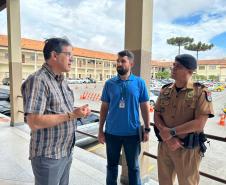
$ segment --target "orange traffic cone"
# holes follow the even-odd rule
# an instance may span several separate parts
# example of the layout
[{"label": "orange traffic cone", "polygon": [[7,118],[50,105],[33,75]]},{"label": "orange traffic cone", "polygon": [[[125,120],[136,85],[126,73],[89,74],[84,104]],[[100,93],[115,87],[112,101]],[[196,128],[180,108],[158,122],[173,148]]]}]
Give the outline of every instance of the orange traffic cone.
[{"label": "orange traffic cone", "polygon": [[89,92],[84,92],[83,99],[87,99],[88,93]]},{"label": "orange traffic cone", "polygon": [[154,110],[153,106],[150,106],[150,112],[154,112]]},{"label": "orange traffic cone", "polygon": [[219,125],[224,126],[225,124],[225,118],[223,114],[220,119]]}]

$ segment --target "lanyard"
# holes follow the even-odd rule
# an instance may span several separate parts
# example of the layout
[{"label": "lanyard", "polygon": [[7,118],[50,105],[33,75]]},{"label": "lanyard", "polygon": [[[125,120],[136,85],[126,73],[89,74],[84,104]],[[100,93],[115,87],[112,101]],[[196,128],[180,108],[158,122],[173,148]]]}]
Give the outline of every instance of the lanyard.
[{"label": "lanyard", "polygon": [[121,100],[125,100],[126,98],[127,85],[127,81],[123,82],[122,81],[121,88]]}]

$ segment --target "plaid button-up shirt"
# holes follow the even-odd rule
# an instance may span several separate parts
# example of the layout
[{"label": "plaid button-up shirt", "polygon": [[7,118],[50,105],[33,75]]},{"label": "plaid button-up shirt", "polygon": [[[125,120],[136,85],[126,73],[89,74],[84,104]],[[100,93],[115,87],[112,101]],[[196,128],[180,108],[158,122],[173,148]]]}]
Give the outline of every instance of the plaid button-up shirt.
[{"label": "plaid button-up shirt", "polygon": [[[59,114],[73,111],[74,96],[72,91],[64,80],[62,75],[55,75],[51,70],[45,62],[40,70],[29,76],[25,82],[22,85],[21,89],[23,97],[24,103],[24,111],[25,115],[30,114],[38,114],[42,115],[51,114]],[[55,159],[59,159],[63,157],[68,156],[71,152],[75,142],[75,125],[74,121],[69,121],[50,128],[39,129],[35,131],[31,131],[30,149],[29,160],[37,156],[41,156]]]}]

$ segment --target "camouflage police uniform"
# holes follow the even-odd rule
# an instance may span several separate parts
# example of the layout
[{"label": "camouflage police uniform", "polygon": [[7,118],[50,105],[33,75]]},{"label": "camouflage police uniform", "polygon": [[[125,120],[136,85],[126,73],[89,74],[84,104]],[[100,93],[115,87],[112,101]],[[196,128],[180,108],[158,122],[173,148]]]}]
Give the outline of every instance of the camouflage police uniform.
[{"label": "camouflage police uniform", "polygon": [[[213,109],[211,100],[211,96],[208,91],[206,87],[198,83],[193,83],[192,81],[188,81],[187,86],[178,92],[177,91],[174,83],[163,86],[161,90],[160,95],[158,99],[155,107],[155,111],[160,113],[161,116],[167,127],[172,128],[197,118],[201,115],[208,115],[209,117],[213,117]],[[158,169],[159,185],[173,185],[176,173],[180,185],[197,185],[199,182],[199,168],[201,159],[200,150],[199,146],[192,149],[183,148],[179,148],[175,151],[170,150],[165,142],[159,142],[158,149]],[[176,137],[182,138],[186,137],[187,134]]]}]

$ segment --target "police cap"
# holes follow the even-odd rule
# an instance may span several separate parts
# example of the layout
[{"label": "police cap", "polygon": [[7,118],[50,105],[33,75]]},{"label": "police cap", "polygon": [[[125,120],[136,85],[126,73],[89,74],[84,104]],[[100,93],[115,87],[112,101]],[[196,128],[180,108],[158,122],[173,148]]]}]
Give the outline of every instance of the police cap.
[{"label": "police cap", "polygon": [[188,69],[193,70],[195,70],[197,67],[197,61],[192,55],[188,54],[180,54],[182,55],[178,55],[175,57],[175,61],[179,62],[181,64]]}]

